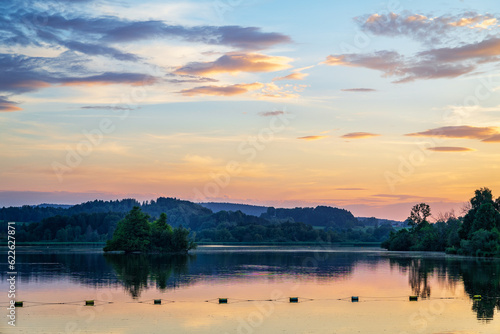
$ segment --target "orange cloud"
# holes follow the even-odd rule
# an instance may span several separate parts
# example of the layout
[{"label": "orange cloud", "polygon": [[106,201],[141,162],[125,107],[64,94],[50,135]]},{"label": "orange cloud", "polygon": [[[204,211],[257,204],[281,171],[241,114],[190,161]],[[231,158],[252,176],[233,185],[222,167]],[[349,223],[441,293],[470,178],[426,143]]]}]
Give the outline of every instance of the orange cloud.
[{"label": "orange cloud", "polygon": [[0,112],[8,112],[19,111],[23,109],[19,107],[18,107],[16,102],[13,102],[1,96],[0,97]]},{"label": "orange cloud", "polygon": [[47,82],[39,80],[22,80],[11,85],[12,88],[26,90],[34,90],[51,86],[51,84]]},{"label": "orange cloud", "polygon": [[377,134],[376,134],[364,132],[352,132],[354,133],[349,133],[342,136],[341,137],[341,138],[350,139],[354,139],[367,138],[379,136],[381,135]]},{"label": "orange cloud", "polygon": [[283,77],[277,77],[272,80],[272,81],[289,80],[302,80],[310,74],[298,72],[295,72]]},{"label": "orange cloud", "polygon": [[486,29],[488,29],[488,27],[497,25],[498,21],[496,18],[490,18],[492,19],[487,19],[480,23],[476,24],[473,28]]},{"label": "orange cloud", "polygon": [[453,22],[449,22],[448,24],[455,27],[460,27],[469,26],[469,28],[473,28],[486,29],[491,26],[497,24],[497,20],[498,19],[487,16],[477,15],[477,16],[465,18],[461,18],[458,20]]},{"label": "orange cloud", "polygon": [[497,127],[485,127],[463,126],[447,126],[443,127],[432,129],[422,132],[406,134],[406,136],[433,137],[458,138],[474,139],[478,139],[484,142],[499,142],[500,133]]},{"label": "orange cloud", "polygon": [[462,152],[473,151],[475,150],[470,148],[464,147],[429,147],[431,148],[427,148],[427,150],[439,152]]},{"label": "orange cloud", "polygon": [[193,62],[181,67],[178,67],[174,72],[175,74],[186,75],[202,75],[222,73],[255,72],[271,72],[286,69],[291,67],[288,63],[293,60],[287,57],[273,56],[269,56],[257,53],[229,53],[224,55],[212,62]]},{"label": "orange cloud", "polygon": [[344,59],[347,58],[343,55],[337,56],[329,55],[325,61],[322,63],[332,66],[355,66],[349,62]]},{"label": "orange cloud", "polygon": [[500,142],[500,134],[497,134],[482,140],[482,142],[489,142],[491,143],[496,142]]},{"label": "orange cloud", "polygon": [[328,137],[328,136],[313,135],[311,136],[298,137],[297,139],[309,141],[316,140],[318,140]]},{"label": "orange cloud", "polygon": [[267,83],[262,90],[262,91],[263,92],[258,95],[263,97],[278,98],[295,98],[299,96],[296,92],[301,91],[298,87],[293,87],[295,86],[289,85],[279,86],[274,83]]},{"label": "orange cloud", "polygon": [[0,112],[6,112],[21,111],[22,109],[22,108],[12,105],[8,105],[6,106],[2,104],[0,104]]},{"label": "orange cloud", "polygon": [[239,84],[223,86],[216,86],[212,85],[208,86],[202,86],[183,90],[178,92],[186,96],[204,95],[225,96],[231,96],[236,95],[243,94],[249,91],[256,90],[265,86],[261,83],[255,82],[257,83],[243,84]]},{"label": "orange cloud", "polygon": [[[425,21],[428,19],[427,17],[419,14],[414,14],[416,15],[408,16],[405,20],[406,22],[410,22]],[[367,19],[367,23],[369,23],[368,21]]]}]

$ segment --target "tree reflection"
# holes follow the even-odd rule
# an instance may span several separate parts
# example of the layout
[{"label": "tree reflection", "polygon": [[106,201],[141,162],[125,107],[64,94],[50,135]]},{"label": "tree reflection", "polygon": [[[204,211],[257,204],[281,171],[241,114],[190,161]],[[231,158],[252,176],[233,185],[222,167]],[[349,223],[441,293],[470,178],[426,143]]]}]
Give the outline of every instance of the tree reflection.
[{"label": "tree reflection", "polygon": [[189,262],[195,257],[191,255],[178,254],[172,255],[150,254],[105,254],[105,259],[112,267],[125,289],[129,291],[133,298],[138,298],[144,289],[149,288],[153,283],[159,290],[163,291],[169,287],[174,288],[182,283],[187,284],[186,275],[189,270]]},{"label": "tree reflection", "polygon": [[493,319],[495,309],[500,310],[500,263],[497,261],[485,262],[477,260],[477,261],[464,262],[461,266],[462,271],[461,272],[466,293],[467,293],[471,299],[475,295],[481,295],[482,299],[474,301],[472,308],[476,313],[479,320],[489,320]]},{"label": "tree reflection", "polygon": [[431,289],[430,278],[434,276],[443,283],[447,283],[453,286],[459,281],[463,281],[465,292],[472,301],[474,295],[481,295],[481,300],[473,300],[472,309],[476,314],[478,320],[488,321],[493,319],[495,309],[500,310],[500,262],[496,260],[464,259],[437,259],[415,258],[390,258],[391,266],[397,264],[402,272],[407,272],[410,286],[413,294],[417,295],[422,298],[431,298]]},{"label": "tree reflection", "polygon": [[409,283],[414,294],[422,298],[429,298],[431,294],[431,288],[430,283],[428,279],[430,274],[432,274],[435,269],[431,266],[426,265],[426,262],[420,259],[416,259],[411,262],[409,268]]}]

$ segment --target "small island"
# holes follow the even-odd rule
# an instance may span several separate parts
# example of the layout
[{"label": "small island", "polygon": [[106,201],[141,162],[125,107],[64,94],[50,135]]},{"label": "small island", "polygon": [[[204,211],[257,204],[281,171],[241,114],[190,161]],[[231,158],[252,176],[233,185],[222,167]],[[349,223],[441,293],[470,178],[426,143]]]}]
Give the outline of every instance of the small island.
[{"label": "small island", "polygon": [[126,253],[139,252],[166,253],[186,253],[190,250],[196,248],[196,244],[189,237],[189,230],[180,226],[173,229],[167,222],[167,215],[163,212],[158,219],[152,222],[150,220],[150,216],[142,211],[140,207],[134,206],[130,212],[123,219],[119,221],[111,239],[107,241],[106,246],[102,249],[106,252],[113,251],[122,251]]}]

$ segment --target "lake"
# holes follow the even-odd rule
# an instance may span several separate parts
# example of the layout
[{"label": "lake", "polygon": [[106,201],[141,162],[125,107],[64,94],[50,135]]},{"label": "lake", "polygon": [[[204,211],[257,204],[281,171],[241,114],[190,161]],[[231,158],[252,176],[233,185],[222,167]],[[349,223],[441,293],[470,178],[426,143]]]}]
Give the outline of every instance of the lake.
[{"label": "lake", "polygon": [[[17,247],[17,268],[16,299],[24,301],[24,306],[16,309],[16,328],[7,325],[7,293],[9,289],[5,268],[1,274],[0,290],[3,297],[0,301],[4,314],[0,329],[4,333],[261,333],[500,333],[500,260],[466,258],[435,253],[389,252],[378,248],[202,246],[188,256],[103,254],[100,248],[68,247]],[[94,300],[94,306],[85,306],[85,300]],[[227,298],[228,304],[219,304],[219,298]],[[290,297],[298,297],[298,303],[290,303]],[[410,301],[408,296],[418,296],[418,301]],[[481,300],[474,300],[473,295],[482,295]],[[155,306],[154,299],[161,299],[161,304]],[[352,302],[352,296],[357,296],[360,302]]]}]

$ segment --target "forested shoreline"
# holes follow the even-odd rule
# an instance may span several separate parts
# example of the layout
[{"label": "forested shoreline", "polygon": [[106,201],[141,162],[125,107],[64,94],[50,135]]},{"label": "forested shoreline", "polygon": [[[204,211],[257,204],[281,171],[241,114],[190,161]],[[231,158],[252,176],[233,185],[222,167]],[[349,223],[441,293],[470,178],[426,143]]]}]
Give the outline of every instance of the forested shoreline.
[{"label": "forested shoreline", "polygon": [[445,215],[434,223],[429,223],[430,208],[427,204],[421,203],[414,206],[408,219],[410,228],[391,233],[390,238],[382,243],[382,247],[394,251],[445,251],[446,253],[473,256],[500,257],[500,196],[495,200],[490,189],[482,188],[475,191],[474,197],[470,199],[464,216],[458,217],[452,214]]},{"label": "forested shoreline", "polygon": [[163,212],[168,218],[168,224],[174,228],[182,226],[190,231],[190,237],[201,243],[335,243],[351,242],[356,243],[379,243],[386,239],[393,228],[389,223],[379,223],[375,217],[360,222],[347,210],[328,207],[282,209],[270,207],[259,217],[245,214],[240,211],[220,211],[215,213],[208,209],[194,203],[173,198],[157,198],[159,199],[141,203],[132,199],[116,201],[92,201],[68,208],[46,207],[33,207],[29,206],[4,208],[0,209],[0,221],[17,221],[17,241],[22,242],[62,242],[105,242],[111,239],[118,224],[134,207],[138,207],[154,220],[159,218]]},{"label": "forested shoreline", "polygon": [[[113,201],[93,201],[67,208],[22,206],[0,209],[0,221],[16,221],[16,241],[21,242],[42,242],[53,243],[92,242],[109,243],[120,223],[137,208],[144,214],[153,234],[156,222],[161,221],[163,227],[169,226],[169,233],[178,229],[186,240],[207,244],[214,243],[241,244],[301,244],[380,243],[382,247],[392,251],[439,251],[455,254],[474,256],[500,256],[500,197],[495,199],[490,189],[482,188],[475,191],[461,217],[452,213],[442,214],[431,223],[431,209],[425,202],[414,206],[407,220],[408,228],[395,229],[389,224],[379,224],[375,218],[358,221],[349,211],[330,207],[320,206],[313,208],[278,209],[270,207],[259,217],[245,214],[240,211],[220,211],[215,213],[197,204],[173,198],[161,198],[141,203],[132,199]],[[149,241],[148,248],[155,250],[168,249],[169,237],[161,241],[158,235]]]}]

